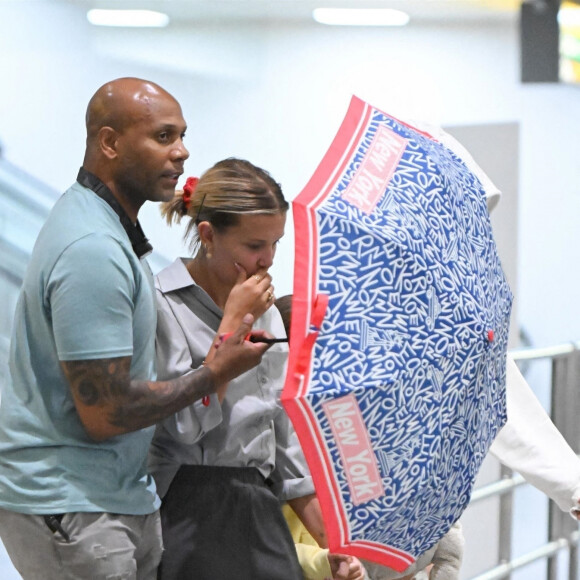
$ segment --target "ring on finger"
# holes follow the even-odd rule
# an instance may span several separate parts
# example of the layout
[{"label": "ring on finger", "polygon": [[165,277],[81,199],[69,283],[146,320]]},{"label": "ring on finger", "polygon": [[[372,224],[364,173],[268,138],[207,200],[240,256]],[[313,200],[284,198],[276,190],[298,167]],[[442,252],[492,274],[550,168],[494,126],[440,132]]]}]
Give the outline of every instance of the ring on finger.
[{"label": "ring on finger", "polygon": [[257,275],[253,275],[253,278],[258,282],[260,282],[261,281],[261,277],[260,276],[256,274]]},{"label": "ring on finger", "polygon": [[273,294],[269,289],[267,292],[267,301],[270,302],[273,298]]}]

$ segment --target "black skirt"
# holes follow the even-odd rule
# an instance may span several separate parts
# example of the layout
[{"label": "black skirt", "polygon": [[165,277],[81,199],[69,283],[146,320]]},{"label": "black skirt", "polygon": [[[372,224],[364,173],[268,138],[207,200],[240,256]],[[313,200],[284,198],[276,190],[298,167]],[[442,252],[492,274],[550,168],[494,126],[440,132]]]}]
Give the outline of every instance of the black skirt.
[{"label": "black skirt", "polygon": [[278,500],[270,490],[257,469],[202,466],[182,466],[174,478],[162,503],[161,510],[164,550],[158,576],[159,580],[303,580],[303,575],[297,557],[295,547]]}]

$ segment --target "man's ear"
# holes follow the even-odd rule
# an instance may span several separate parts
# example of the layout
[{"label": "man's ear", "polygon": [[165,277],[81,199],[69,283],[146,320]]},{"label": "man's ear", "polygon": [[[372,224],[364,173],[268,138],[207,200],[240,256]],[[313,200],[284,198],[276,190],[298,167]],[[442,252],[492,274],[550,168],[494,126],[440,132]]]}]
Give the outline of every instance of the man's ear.
[{"label": "man's ear", "polygon": [[117,149],[117,143],[119,135],[117,131],[110,127],[102,127],[99,131],[98,135],[98,139],[99,147],[102,152],[107,158],[112,159],[116,158],[118,156]]}]

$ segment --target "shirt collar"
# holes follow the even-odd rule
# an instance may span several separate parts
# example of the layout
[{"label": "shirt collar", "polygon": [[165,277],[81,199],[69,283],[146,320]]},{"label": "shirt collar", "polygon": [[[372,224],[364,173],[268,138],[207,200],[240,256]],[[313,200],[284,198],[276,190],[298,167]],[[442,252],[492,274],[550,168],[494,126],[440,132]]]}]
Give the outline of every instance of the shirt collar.
[{"label": "shirt collar", "polygon": [[174,262],[165,268],[157,275],[156,284],[162,293],[166,293],[182,289],[191,286],[196,286],[185,264],[190,261],[190,259],[182,258],[177,258]]},{"label": "shirt collar", "polygon": [[134,251],[138,258],[146,257],[153,249],[143,231],[139,222],[133,223],[112,192],[98,177],[81,167],[76,180],[83,186],[91,190],[105,201],[118,215],[120,222],[128,236]]}]

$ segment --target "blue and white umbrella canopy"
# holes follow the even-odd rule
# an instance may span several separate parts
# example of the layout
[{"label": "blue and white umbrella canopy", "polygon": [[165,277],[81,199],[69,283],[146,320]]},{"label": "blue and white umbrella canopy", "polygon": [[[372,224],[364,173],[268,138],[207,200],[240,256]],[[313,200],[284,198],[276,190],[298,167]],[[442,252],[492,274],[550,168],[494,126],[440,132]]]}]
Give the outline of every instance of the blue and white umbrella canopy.
[{"label": "blue and white umbrella canopy", "polygon": [[347,114],[332,145],[308,184],[293,202],[296,254],[289,369],[282,399],[303,446],[320,499],[331,551],[353,554],[402,571],[443,536],[467,506],[477,472],[497,432],[505,422],[505,363],[512,296],[498,258],[482,185],[472,171],[451,150],[428,135],[353,97]]}]

